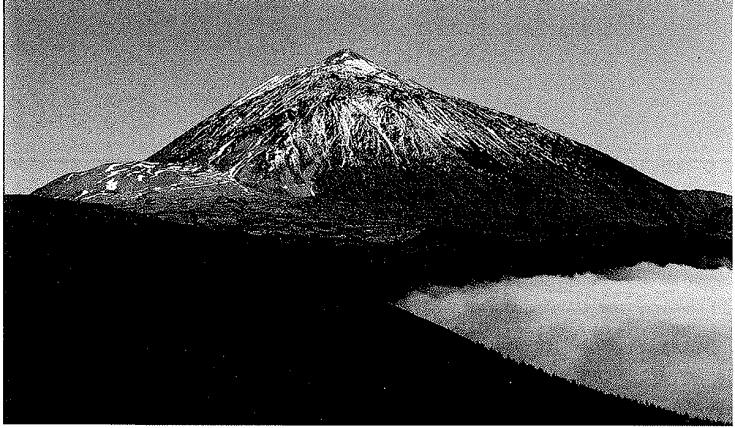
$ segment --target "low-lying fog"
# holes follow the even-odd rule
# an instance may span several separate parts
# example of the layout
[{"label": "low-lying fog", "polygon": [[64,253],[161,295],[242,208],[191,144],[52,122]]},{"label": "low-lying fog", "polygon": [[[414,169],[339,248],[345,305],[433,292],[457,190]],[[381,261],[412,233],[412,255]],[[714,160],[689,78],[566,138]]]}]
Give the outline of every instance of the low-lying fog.
[{"label": "low-lying fog", "polygon": [[679,265],[658,266],[644,263],[603,275],[587,274],[570,277],[546,276],[473,284],[461,289],[432,287],[413,293],[398,303],[400,307],[511,357],[532,364],[545,370],[605,391],[658,404],[668,408],[725,422],[732,422],[732,400],[731,299],[732,273],[731,269],[701,270]]}]

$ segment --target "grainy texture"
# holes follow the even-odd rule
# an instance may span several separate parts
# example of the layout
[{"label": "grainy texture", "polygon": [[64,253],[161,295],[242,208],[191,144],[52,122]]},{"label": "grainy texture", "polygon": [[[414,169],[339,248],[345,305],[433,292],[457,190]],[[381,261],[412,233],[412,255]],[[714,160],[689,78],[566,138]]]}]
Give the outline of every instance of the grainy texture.
[{"label": "grainy texture", "polygon": [[174,224],[102,205],[24,196],[10,196],[5,199],[4,365],[5,384],[4,423],[233,424],[706,424],[702,420],[593,390],[510,359],[388,304],[380,291],[403,286],[411,269],[405,264],[383,265],[381,251],[338,248],[310,238],[292,242]]},{"label": "grainy texture", "polygon": [[510,278],[497,282],[477,282],[462,288],[428,287],[412,293],[398,304],[413,313],[513,358],[601,390],[724,423],[732,423],[732,269],[701,270],[679,265],[658,266],[642,262],[635,266],[598,275],[589,274],[566,277],[544,275],[527,278]]},{"label": "grainy texture", "polygon": [[[342,50],[329,57],[322,64],[271,79],[214,114],[142,162],[104,165],[85,172],[68,174],[35,191],[36,195],[111,204],[184,222],[208,225],[242,225],[246,231],[266,233],[251,221],[261,212],[272,213],[263,226],[271,231],[283,229],[270,206],[281,205],[292,223],[327,221],[334,236],[343,236],[342,222],[334,221],[333,205],[360,206],[365,219],[373,216],[395,225],[397,235],[411,236],[428,224],[439,224],[530,241],[576,237],[588,238],[606,228],[627,231],[693,228],[699,234],[698,222],[717,221],[717,231],[730,230],[726,212],[731,204],[729,196],[705,192],[696,200],[633,169],[600,152],[540,126],[464,100],[439,94],[378,66],[353,51]],[[712,218],[700,206],[722,206],[720,217]],[[372,237],[373,223],[367,220],[362,226],[365,236]],[[389,231],[374,239],[396,239]]]},{"label": "grainy texture", "polygon": [[[428,423],[522,423],[526,422],[661,423],[702,423],[697,419],[598,392],[517,364],[401,312],[390,304],[425,284],[465,285],[471,280],[496,281],[508,276],[599,274],[641,262],[732,269],[732,197],[717,192],[676,190],[597,150],[535,124],[460,98],[440,94],[345,49],[333,53],[320,64],[270,79],[202,121],[145,160],[107,164],[59,177],[27,197],[11,198],[6,214],[14,288],[7,294],[13,310],[6,332],[14,371],[7,381],[12,421],[242,423]],[[642,385],[630,379],[619,394],[640,399]],[[71,395],[60,397],[69,374],[79,374]],[[53,412],[47,419],[32,418],[38,404]],[[49,347],[66,347],[61,357],[50,356]],[[595,298],[580,292],[584,304],[594,304]],[[592,361],[580,369],[595,374]],[[86,415],[78,403],[93,403]],[[722,419],[725,412],[699,414]],[[675,410],[700,410],[674,404]],[[46,315],[33,319],[39,306]]]},{"label": "grainy texture", "polygon": [[732,0],[564,0],[552,1],[530,0],[346,0],[197,0],[165,1],[7,0],[5,11],[5,91],[6,193],[27,193],[65,172],[147,156],[228,101],[236,98],[266,77],[315,63],[338,49],[348,47],[439,92],[460,97],[522,117],[594,147],[675,188],[712,190],[730,193],[731,157],[731,46]]}]

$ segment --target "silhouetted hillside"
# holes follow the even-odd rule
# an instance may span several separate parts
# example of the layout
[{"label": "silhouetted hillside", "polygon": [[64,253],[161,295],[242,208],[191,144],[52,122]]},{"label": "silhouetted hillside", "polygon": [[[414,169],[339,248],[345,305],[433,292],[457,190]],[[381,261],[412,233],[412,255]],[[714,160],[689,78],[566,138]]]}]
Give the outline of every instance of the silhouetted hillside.
[{"label": "silhouetted hillside", "polygon": [[[453,250],[441,246],[430,259],[419,250],[435,246],[415,241],[413,256],[388,246],[351,246],[331,240],[260,237],[224,230],[217,231],[174,224],[104,206],[23,196],[5,196],[4,242],[5,422],[10,423],[139,423],[398,424],[523,424],[546,423],[663,424],[702,423],[676,414],[596,392],[515,362],[387,304],[384,291],[405,288],[408,279],[437,275],[426,267]],[[471,252],[467,249],[442,268],[451,271]]]},{"label": "silhouetted hillside", "polygon": [[732,234],[732,196],[718,192],[701,190],[687,190],[679,192],[683,199],[699,213],[699,219],[700,227],[703,231],[711,236],[726,236]]}]

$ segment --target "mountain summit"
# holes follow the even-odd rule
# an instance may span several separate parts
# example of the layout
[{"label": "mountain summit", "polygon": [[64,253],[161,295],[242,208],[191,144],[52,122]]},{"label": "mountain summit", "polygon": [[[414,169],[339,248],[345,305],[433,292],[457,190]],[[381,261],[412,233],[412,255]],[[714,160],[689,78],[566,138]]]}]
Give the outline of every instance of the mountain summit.
[{"label": "mountain summit", "polygon": [[[295,72],[285,77],[275,77],[196,126],[150,157],[148,162],[195,165],[226,173],[240,183],[250,188],[288,193],[297,196],[370,192],[376,187],[398,193],[414,192],[424,185],[412,181],[408,188],[402,184],[417,172],[428,174],[440,187],[458,185],[464,188],[488,177],[474,177],[485,170],[498,180],[506,179],[511,170],[524,168],[537,175],[541,169],[554,168],[570,177],[570,184],[582,190],[588,181],[587,165],[603,158],[600,153],[527,122],[462,100],[442,95],[380,67],[352,51],[342,50],[328,57],[323,64]],[[456,174],[472,176],[458,183]]]},{"label": "mountain summit", "polygon": [[350,62],[357,63],[363,63],[373,67],[376,66],[366,58],[359,54],[349,49],[343,49],[334,53],[326,58],[323,62],[324,65],[343,65]]},{"label": "mountain summit", "polygon": [[38,195],[104,203],[195,223],[206,217],[206,224],[247,224],[257,218],[272,231],[276,216],[284,227],[292,228],[297,216],[309,231],[316,220],[353,225],[354,230],[373,231],[381,225],[399,222],[411,230],[435,223],[522,239],[542,240],[562,236],[581,236],[599,230],[678,227],[698,221],[700,214],[679,192],[596,150],[527,121],[458,98],[443,95],[377,65],[347,48],[329,56],[322,63],[271,79],[224,107],[143,161],[124,164],[107,164],[89,171],[65,175],[34,192]]}]

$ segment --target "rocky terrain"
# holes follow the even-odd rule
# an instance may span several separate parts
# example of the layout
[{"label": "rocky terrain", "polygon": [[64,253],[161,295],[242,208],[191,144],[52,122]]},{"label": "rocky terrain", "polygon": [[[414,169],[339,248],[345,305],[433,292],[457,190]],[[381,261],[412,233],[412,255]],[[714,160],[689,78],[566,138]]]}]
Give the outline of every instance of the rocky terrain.
[{"label": "rocky terrain", "polygon": [[[318,65],[273,78],[209,117],[144,161],[105,165],[61,177],[33,192],[39,196],[107,204],[184,223],[218,227],[235,227],[253,234],[313,234],[351,241],[401,241],[435,226],[524,242],[587,238],[593,240],[621,233],[653,232],[688,237],[717,230],[717,238],[727,239],[730,197],[712,192],[697,194],[675,190],[598,151],[532,123],[464,100],[442,95],[376,65],[353,51],[339,51]],[[713,207],[720,207],[722,213],[712,214]]]},{"label": "rocky terrain", "polygon": [[353,52],[343,49],[317,65],[272,78],[201,122],[145,160],[111,163],[60,177],[30,194],[4,197],[5,423],[366,424],[701,424],[705,421],[593,390],[526,366],[398,309],[393,303],[426,284],[455,286],[507,277],[597,272],[641,262],[685,264],[705,268],[732,265],[732,197],[714,192],[677,190],[653,179],[603,153],[530,122],[458,98],[442,95],[381,67]]}]

